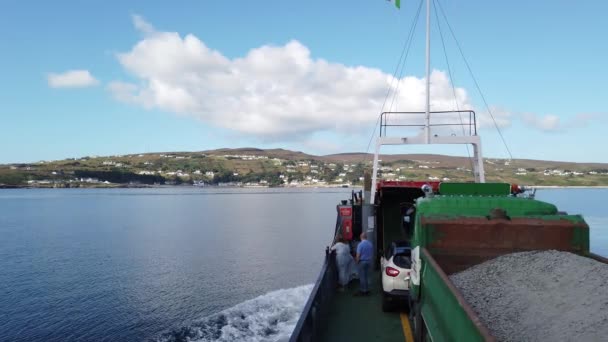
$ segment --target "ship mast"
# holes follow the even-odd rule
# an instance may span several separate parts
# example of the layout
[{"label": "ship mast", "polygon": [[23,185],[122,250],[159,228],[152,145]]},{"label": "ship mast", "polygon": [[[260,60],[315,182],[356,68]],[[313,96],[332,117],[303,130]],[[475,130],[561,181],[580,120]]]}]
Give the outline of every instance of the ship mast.
[{"label": "ship mast", "polygon": [[431,7],[430,4],[431,0],[427,0],[426,28],[426,96],[425,119],[425,131],[426,143],[429,144],[431,143],[430,139],[431,135],[430,128],[430,16],[430,11]]},{"label": "ship mast", "polygon": [[[450,136],[440,136],[431,134],[430,114],[430,76],[431,71],[430,60],[430,35],[431,27],[430,23],[431,17],[431,0],[426,0],[427,9],[426,18],[426,87],[425,112],[382,112],[380,118],[380,135],[376,141],[376,146],[374,155],[372,177],[372,186],[369,195],[369,203],[374,204],[376,197],[376,191],[378,183],[378,173],[380,149],[383,145],[417,145],[440,144],[469,144],[473,146],[473,170],[475,182],[485,183],[485,175],[481,147],[481,139],[477,134],[475,113],[471,110],[467,110],[470,119],[467,125],[469,126],[469,135],[458,136],[454,135]],[[425,114],[425,121],[424,125],[420,125],[424,130],[424,136],[402,137],[396,136],[390,137],[382,135],[383,129],[390,126],[384,117],[389,114]],[[447,113],[452,112],[456,115],[464,111],[458,110],[440,113]],[[462,127],[466,125],[461,122]]]}]

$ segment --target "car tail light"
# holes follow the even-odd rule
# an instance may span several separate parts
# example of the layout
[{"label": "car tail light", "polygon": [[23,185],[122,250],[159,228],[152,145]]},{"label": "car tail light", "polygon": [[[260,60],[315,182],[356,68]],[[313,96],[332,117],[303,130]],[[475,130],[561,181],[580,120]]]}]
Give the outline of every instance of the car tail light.
[{"label": "car tail light", "polygon": [[386,267],[385,271],[386,275],[393,277],[395,277],[400,274],[399,270],[396,269],[391,267]]}]

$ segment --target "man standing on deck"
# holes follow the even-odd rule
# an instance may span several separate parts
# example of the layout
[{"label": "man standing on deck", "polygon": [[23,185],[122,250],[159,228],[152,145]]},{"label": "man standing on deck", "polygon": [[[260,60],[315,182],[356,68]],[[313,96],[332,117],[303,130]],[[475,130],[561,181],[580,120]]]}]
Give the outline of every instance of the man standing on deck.
[{"label": "man standing on deck", "polygon": [[364,296],[369,295],[369,274],[371,270],[371,266],[373,253],[373,246],[367,239],[366,233],[364,232],[360,234],[361,241],[357,247],[356,258],[356,262],[358,266],[360,284],[360,288],[359,292],[354,295],[356,296]]}]

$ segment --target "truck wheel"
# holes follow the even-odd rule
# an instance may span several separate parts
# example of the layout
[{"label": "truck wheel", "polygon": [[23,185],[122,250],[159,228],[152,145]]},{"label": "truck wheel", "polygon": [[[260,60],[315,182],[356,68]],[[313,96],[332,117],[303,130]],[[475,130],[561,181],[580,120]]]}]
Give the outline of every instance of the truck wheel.
[{"label": "truck wheel", "polygon": [[393,304],[389,297],[383,292],[382,293],[382,311],[385,312],[391,312],[393,309]]}]

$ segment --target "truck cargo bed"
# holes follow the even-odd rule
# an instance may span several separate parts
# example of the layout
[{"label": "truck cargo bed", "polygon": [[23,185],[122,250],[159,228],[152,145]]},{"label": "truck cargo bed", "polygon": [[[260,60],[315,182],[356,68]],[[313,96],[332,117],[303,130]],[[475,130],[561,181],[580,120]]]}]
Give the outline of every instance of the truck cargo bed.
[{"label": "truck cargo bed", "polygon": [[593,259],[569,252],[549,250],[514,253],[504,255],[450,276],[451,282],[460,290],[464,298],[498,341],[537,341],[541,340],[554,341],[595,341],[604,340],[608,333],[608,291],[604,290],[608,285],[608,265]]},{"label": "truck cargo bed", "polygon": [[415,305],[414,334],[420,339],[428,338],[433,341],[494,341],[495,339],[464,297],[449,279],[450,275],[503,255],[524,251],[553,250],[570,252],[589,257],[589,228],[581,216],[561,214],[552,204],[529,199],[512,197],[486,197],[453,195],[424,199],[418,202],[418,208],[413,245],[419,247],[418,284],[413,286],[411,292]]},{"label": "truck cargo bed", "polygon": [[445,272],[449,275],[498,256],[515,252],[552,249],[577,253],[583,253],[588,250],[588,228],[584,221],[574,223],[568,215],[561,218],[548,220],[540,216],[538,217],[523,217],[507,219],[489,219],[485,217],[460,218],[456,220],[452,218],[421,217],[421,223],[425,228],[422,232],[427,248]]}]

